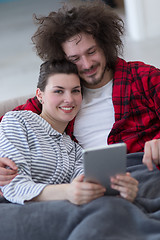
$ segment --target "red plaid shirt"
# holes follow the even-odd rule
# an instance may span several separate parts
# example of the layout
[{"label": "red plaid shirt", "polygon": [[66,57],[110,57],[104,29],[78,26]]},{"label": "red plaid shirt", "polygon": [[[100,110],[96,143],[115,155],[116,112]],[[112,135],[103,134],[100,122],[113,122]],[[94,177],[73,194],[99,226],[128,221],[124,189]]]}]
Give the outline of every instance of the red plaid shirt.
[{"label": "red plaid shirt", "polygon": [[[144,145],[146,141],[160,138],[160,70],[152,66],[145,64],[142,62],[127,62],[119,58],[118,58],[113,79],[113,91],[112,96],[115,113],[115,122],[112,128],[108,138],[108,144],[111,144],[121,142],[125,142],[127,145],[128,153],[137,152],[142,152],[144,149]],[[30,110],[38,114],[41,112],[41,106],[39,102],[35,96],[34,98],[27,100],[26,104],[19,106],[13,110]],[[69,134],[73,140],[76,140],[73,135],[74,119],[68,125],[66,130],[67,134]]]}]

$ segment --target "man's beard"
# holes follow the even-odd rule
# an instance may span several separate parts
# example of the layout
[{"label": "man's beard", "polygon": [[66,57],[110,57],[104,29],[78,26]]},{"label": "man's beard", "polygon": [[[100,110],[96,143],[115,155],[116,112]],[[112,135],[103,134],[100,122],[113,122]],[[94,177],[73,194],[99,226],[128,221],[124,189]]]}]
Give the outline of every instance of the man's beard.
[{"label": "man's beard", "polygon": [[98,78],[96,78],[96,75],[88,76],[88,77],[91,81],[88,82],[82,78],[81,79],[85,87],[85,84],[87,86],[88,85],[95,86],[99,84],[99,82],[100,84],[104,76],[105,72],[107,68],[107,67],[106,65],[100,77]]}]

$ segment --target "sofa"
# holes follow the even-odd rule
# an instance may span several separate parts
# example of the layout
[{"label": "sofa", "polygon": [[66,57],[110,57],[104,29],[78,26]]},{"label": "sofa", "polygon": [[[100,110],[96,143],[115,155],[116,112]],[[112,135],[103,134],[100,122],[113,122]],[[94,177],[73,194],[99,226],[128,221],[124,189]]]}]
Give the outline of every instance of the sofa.
[{"label": "sofa", "polygon": [[25,103],[27,99],[28,99],[34,96],[34,93],[33,93],[26,95],[17,97],[12,99],[10,99],[3,101],[0,102],[0,117],[4,115],[7,112],[14,109],[16,107]]}]

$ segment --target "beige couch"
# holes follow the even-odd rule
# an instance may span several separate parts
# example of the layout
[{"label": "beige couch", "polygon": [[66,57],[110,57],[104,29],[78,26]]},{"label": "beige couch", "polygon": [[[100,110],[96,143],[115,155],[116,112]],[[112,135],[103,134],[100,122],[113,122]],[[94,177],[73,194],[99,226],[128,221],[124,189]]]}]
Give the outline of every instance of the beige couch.
[{"label": "beige couch", "polygon": [[4,115],[7,112],[15,108],[16,107],[25,103],[27,99],[30,99],[28,98],[34,97],[34,93],[24,96],[19,97],[12,99],[11,99],[4,101],[0,102],[0,117]]}]

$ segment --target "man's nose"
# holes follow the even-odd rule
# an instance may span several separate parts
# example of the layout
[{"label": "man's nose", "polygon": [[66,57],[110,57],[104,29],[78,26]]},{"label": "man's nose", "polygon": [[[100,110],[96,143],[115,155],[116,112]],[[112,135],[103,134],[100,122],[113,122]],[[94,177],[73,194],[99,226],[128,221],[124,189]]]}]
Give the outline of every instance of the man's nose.
[{"label": "man's nose", "polygon": [[90,69],[92,65],[92,62],[90,58],[86,56],[83,56],[81,59],[82,63],[81,61],[83,69]]}]

